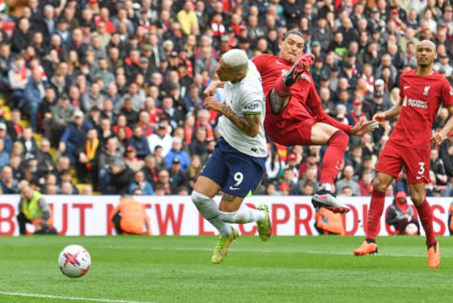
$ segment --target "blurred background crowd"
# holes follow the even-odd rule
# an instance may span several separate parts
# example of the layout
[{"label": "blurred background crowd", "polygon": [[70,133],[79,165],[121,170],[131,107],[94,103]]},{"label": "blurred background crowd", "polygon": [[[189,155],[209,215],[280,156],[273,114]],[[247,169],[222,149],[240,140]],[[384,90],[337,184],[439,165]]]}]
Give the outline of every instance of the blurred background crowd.
[{"label": "blurred background crowd", "polygon": [[[288,29],[298,28],[306,38],[306,52],[316,56],[311,72],[326,112],[344,123],[354,125],[361,116],[371,119],[376,112],[386,110],[399,101],[399,75],[416,67],[415,48],[419,40],[430,39],[436,43],[438,56],[434,68],[453,83],[452,51],[453,9],[450,1],[421,0],[349,0],[343,1],[323,0],[219,0],[203,1],[181,0],[79,0],[8,0],[0,0],[0,168],[1,172],[0,187],[4,194],[18,193],[17,183],[25,178],[46,194],[102,194],[189,195],[206,159],[212,154],[218,136],[216,113],[203,109],[202,91],[214,79],[219,57],[230,48],[242,48],[250,58],[263,53],[277,55],[279,40]],[[278,195],[312,195],[317,188],[324,149],[320,146],[278,146],[269,140],[265,175],[255,194]],[[336,183],[336,194],[341,195],[370,196],[377,158],[389,137],[396,122],[386,121],[375,133],[352,138]],[[453,174],[453,132],[445,142],[433,148],[431,155],[431,183],[426,186],[428,196],[452,196],[451,181]],[[404,170],[386,194],[392,197],[395,191],[408,191]],[[441,128],[448,118],[447,109],[440,109],[433,128]],[[223,91],[218,89],[217,98],[222,101]]]}]

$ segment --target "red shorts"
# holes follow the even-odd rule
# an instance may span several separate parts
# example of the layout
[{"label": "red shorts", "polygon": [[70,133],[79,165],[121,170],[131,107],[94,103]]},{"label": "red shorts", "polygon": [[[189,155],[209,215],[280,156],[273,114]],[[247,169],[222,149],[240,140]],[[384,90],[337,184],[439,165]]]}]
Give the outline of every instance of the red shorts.
[{"label": "red shorts", "polygon": [[314,118],[309,119],[288,125],[288,122],[284,120],[278,120],[279,115],[272,119],[266,119],[264,125],[266,134],[275,142],[281,145],[287,146],[302,145],[313,145],[311,138],[311,132],[313,124],[317,122]]},{"label": "red shorts", "polygon": [[408,184],[421,183],[430,183],[430,178],[429,174],[430,168],[430,150],[426,150],[404,147],[388,141],[383,150],[380,154],[378,163],[376,167],[376,171],[388,174],[396,178],[404,166],[407,172]]}]

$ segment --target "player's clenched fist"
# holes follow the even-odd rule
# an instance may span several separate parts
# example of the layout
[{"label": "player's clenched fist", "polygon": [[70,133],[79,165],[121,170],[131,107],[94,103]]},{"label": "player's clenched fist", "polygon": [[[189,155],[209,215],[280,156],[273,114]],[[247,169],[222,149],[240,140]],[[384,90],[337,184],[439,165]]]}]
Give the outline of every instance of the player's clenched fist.
[{"label": "player's clenched fist", "polygon": [[212,96],[214,96],[216,92],[217,88],[221,88],[224,87],[225,83],[223,82],[218,81],[214,81],[205,89],[203,93],[203,97],[206,98]]}]

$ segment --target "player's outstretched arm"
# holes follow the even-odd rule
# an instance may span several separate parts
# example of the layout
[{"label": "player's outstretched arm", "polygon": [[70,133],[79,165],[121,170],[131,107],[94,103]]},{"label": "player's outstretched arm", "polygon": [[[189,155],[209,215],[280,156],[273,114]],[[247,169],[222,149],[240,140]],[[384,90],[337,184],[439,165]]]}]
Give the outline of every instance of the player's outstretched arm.
[{"label": "player's outstretched arm", "polygon": [[402,105],[402,100],[401,97],[399,103],[393,106],[393,107],[386,111],[376,114],[373,116],[373,120],[374,120],[380,123],[389,118],[399,115],[401,111]]},{"label": "player's outstretched arm", "polygon": [[453,130],[453,118],[452,120],[453,114],[453,106],[449,106],[448,109],[450,116],[449,120],[447,122],[444,126],[440,131],[433,134],[431,138],[431,140],[432,142],[440,145],[447,136],[449,132]]},{"label": "player's outstretched arm", "polygon": [[261,118],[261,114],[246,114],[242,117],[234,113],[225,103],[220,103],[212,96],[205,99],[205,105],[204,103],[205,108],[213,110],[222,114],[232,122],[236,127],[249,136],[254,137],[258,135],[260,124]]}]

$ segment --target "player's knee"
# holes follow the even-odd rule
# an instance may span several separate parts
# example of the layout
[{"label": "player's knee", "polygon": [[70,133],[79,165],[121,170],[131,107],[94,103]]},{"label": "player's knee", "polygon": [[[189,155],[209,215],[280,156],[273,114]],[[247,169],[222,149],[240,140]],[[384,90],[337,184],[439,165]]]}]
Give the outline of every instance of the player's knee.
[{"label": "player's knee", "polygon": [[425,197],[424,192],[423,194],[419,193],[411,193],[410,198],[411,196],[411,201],[417,206],[421,205],[424,201]]},{"label": "player's knee", "polygon": [[346,148],[348,145],[349,141],[349,137],[344,131],[340,130],[338,130],[332,135],[328,142],[329,145],[336,145],[342,148],[346,149]]},{"label": "player's knee", "polygon": [[191,195],[191,199],[197,208],[200,206],[204,206],[209,204],[211,198],[194,190]]},{"label": "player's knee", "polygon": [[384,180],[381,180],[383,179],[379,177],[379,174],[375,179],[373,183],[373,190],[376,191],[380,192],[384,192],[386,191],[388,186]]}]

